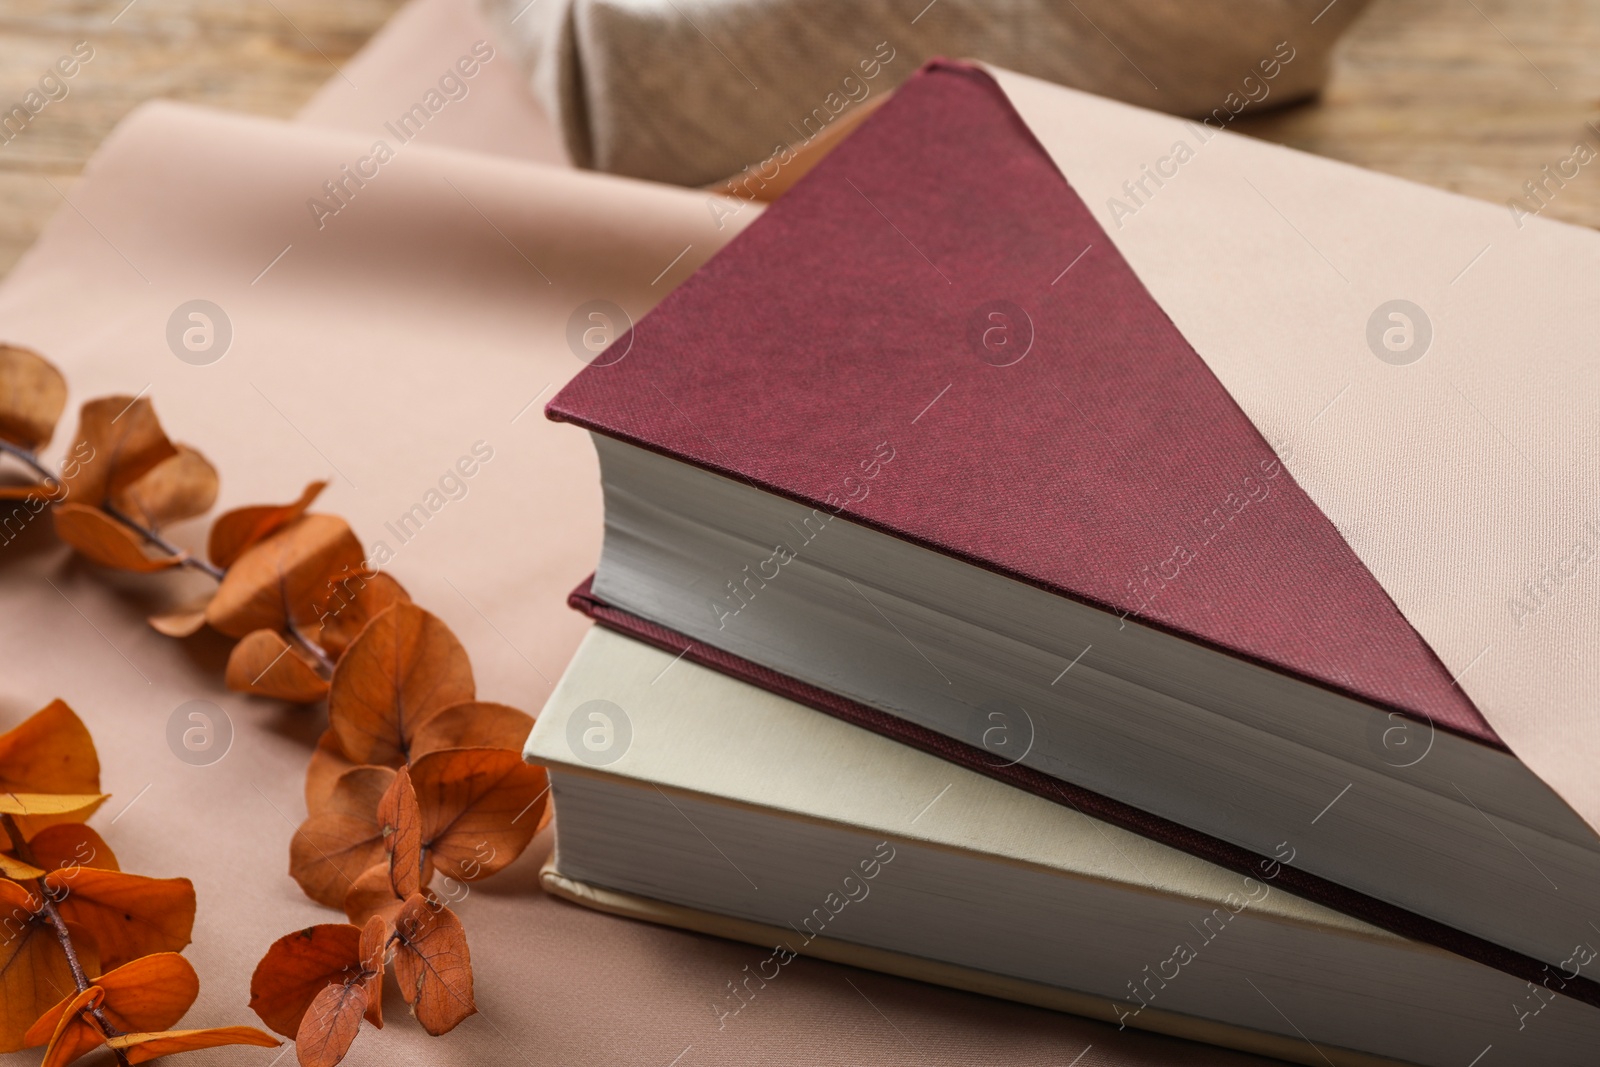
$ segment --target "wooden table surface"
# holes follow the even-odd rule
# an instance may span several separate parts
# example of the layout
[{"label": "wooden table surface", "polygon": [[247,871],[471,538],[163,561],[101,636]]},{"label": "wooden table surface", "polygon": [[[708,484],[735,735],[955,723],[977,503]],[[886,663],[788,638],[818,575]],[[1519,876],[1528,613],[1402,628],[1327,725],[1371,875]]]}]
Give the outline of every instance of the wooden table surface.
[{"label": "wooden table surface", "polygon": [[[1577,140],[1600,149],[1600,93],[1600,0],[1375,0],[1341,45],[1333,81],[1320,102],[1240,120],[1234,129],[1503,204],[1549,166],[1568,159]],[[138,102],[163,97],[277,117],[290,117],[404,0],[6,0],[0,15],[0,105],[21,97],[77,41],[89,41],[94,57],[68,82],[68,96],[50,103],[18,136],[0,145],[0,274],[10,269],[48,219],[99,142]],[[1600,163],[1597,159],[1552,197],[1545,214],[1586,225],[1600,225]]]}]

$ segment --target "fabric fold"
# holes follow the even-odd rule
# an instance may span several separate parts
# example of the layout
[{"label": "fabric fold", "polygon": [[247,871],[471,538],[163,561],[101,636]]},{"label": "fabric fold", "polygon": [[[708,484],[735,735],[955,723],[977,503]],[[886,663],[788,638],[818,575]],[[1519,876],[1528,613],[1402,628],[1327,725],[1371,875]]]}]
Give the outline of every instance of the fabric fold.
[{"label": "fabric fold", "polygon": [[1194,116],[1292,102],[1319,92],[1327,77],[1332,45],[1365,6],[1365,0],[1346,0],[1318,12],[1295,0],[1146,0],[1140,3],[1059,4],[1050,0],[848,0],[819,4],[809,0],[644,0],[635,3],[612,0],[485,0],[500,37],[521,60],[534,91],[559,123],[567,150],[579,166],[685,185],[706,185],[760,162],[780,149],[797,150],[843,114],[904,81],[929,57],[968,56],[1167,112]]},{"label": "fabric fold", "polygon": [[990,67],[1010,101],[1162,308],[1244,410],[1507,745],[1594,828],[1600,827],[1600,780],[1589,767],[1599,748],[1600,565],[1600,367],[1587,355],[1600,322],[1600,234],[1545,220],[1190,122],[1119,104]]}]

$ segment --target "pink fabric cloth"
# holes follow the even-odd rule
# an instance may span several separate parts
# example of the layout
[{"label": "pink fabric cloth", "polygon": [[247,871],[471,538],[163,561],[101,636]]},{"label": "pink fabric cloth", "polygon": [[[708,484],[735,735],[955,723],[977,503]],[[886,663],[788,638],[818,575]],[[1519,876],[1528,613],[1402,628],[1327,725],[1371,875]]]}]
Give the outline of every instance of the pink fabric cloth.
[{"label": "pink fabric cloth", "polygon": [[[587,624],[563,600],[596,561],[601,511],[592,451],[583,434],[544,422],[537,407],[583,364],[568,347],[567,321],[583,302],[608,299],[636,318],[713,253],[756,209],[718,230],[704,195],[537,164],[551,145],[527,99],[512,96],[498,55],[406,145],[383,132],[485,34],[465,0],[420,0],[315,100],[297,125],[161,104],[141,108],[110,137],[36,245],[0,288],[5,340],[34,347],[62,366],[77,404],[113,392],[149,394],[172,437],[200,447],[223,472],[222,506],[290,499],[308,479],[331,477],[323,508],[347,516],[366,543],[388,542],[391,572],[456,630],[471,652],[482,697],[537,710]],[[1264,1061],[821,963],[798,961],[762,1002],[720,1031],[709,1005],[757,954],[748,947],[603,916],[544,897],[536,887],[543,843],[459,904],[473,953],[481,1012],[444,1039],[426,1038],[391,993],[386,1029],[363,1032],[347,1062],[357,1067],[484,1064],[1002,1063],[1089,1067]],[[305,898],[286,872],[305,766],[324,716],[227,693],[221,682],[226,642],[205,637],[179,643],[152,633],[142,619],[177,585],[204,592],[205,580],[100,575],[62,550],[40,523],[0,549],[0,642],[6,650],[0,726],[7,728],[56,695],[69,700],[94,732],[113,799],[94,821],[129,871],[194,879],[200,903],[191,958],[203,987],[186,1027],[257,1022],[247,1008],[250,971],[271,941],[300,927],[342,919]],[[205,768],[178,761],[165,738],[172,713],[193,699],[217,704],[235,731],[227,756]],[[196,297],[223,307],[234,333],[226,355],[206,367],[180,361],[165,340],[170,315]],[[387,529],[479,440],[494,452],[467,486],[404,544]],[[384,138],[397,150],[321,227],[307,203]],[[191,1065],[293,1063],[292,1051],[235,1049],[189,1054]],[[76,426],[69,413],[49,455],[53,462]],[[175,540],[198,546],[205,525],[174,530]]]}]

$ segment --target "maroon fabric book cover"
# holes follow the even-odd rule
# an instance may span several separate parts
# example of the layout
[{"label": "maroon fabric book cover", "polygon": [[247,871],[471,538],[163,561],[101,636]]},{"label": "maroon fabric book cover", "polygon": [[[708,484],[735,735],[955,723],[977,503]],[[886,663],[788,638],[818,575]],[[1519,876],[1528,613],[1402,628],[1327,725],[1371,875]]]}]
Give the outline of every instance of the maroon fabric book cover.
[{"label": "maroon fabric book cover", "polygon": [[[972,68],[934,61],[749,228],[613,345],[625,357],[587,368],[551,401],[548,414],[823,509],[912,542],[1498,746],[1499,740],[1446,670],[1155,302],[987,74]],[[847,502],[859,461],[887,440],[901,457],[860,502]]]}]

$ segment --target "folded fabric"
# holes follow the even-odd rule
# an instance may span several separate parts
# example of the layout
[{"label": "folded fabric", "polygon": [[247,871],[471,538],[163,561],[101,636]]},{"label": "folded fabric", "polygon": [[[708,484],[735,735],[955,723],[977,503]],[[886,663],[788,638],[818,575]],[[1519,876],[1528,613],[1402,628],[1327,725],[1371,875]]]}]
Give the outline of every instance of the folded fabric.
[{"label": "folded fabric", "polygon": [[906,79],[930,56],[947,55],[989,61],[1023,73],[1167,112],[1225,121],[1246,108],[1283,104],[1317,93],[1327,78],[1331,46],[1368,0],[1139,0],[1118,4],[1092,0],[684,0],[483,0],[508,49],[522,58],[535,91],[558,122],[569,154],[579,166],[685,185],[709,184],[778,153],[803,146],[844,113]]}]

